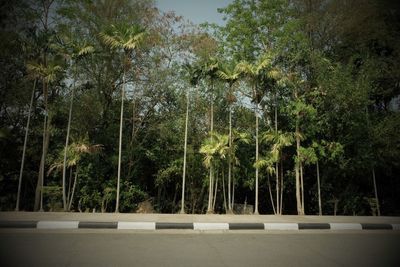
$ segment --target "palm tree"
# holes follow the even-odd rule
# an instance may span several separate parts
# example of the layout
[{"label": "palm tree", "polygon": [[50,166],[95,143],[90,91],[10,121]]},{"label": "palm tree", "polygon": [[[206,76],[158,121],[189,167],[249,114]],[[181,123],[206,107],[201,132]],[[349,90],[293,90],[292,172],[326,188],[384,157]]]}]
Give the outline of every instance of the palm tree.
[{"label": "palm tree", "polygon": [[188,125],[189,109],[189,90],[187,93],[186,109],[185,128],[184,147],[184,158],[183,165],[182,184],[182,190],[181,205],[181,209],[180,213],[185,215],[184,206],[185,186],[186,166],[187,145],[187,143]]},{"label": "palm tree", "polygon": [[[223,65],[217,73],[220,79],[228,83],[228,87],[227,98],[229,105],[229,146],[232,151],[232,103],[236,100],[234,94],[233,90],[233,86],[239,78],[240,73],[235,66],[229,65]],[[232,153],[229,154],[228,161],[228,213],[232,213],[231,193],[232,161]]]},{"label": "palm tree", "polygon": [[[187,90],[186,114],[185,121],[185,127],[184,148],[184,159],[183,164],[182,185],[181,207],[180,213],[185,215],[185,209],[184,211],[185,203],[184,204],[185,196],[185,191],[186,171],[186,167],[187,145],[188,123],[189,114],[190,94],[190,90]],[[192,87],[196,87],[201,77],[201,70],[191,65],[187,64],[186,66],[185,64],[185,69],[189,76],[189,82]]]},{"label": "palm tree", "polygon": [[44,109],[44,115],[43,138],[42,153],[39,171],[38,182],[36,188],[34,210],[38,210],[40,204],[40,210],[43,211],[43,193],[44,173],[45,163],[47,151],[50,135],[50,122],[48,106],[48,95],[49,85],[56,80],[57,74],[63,69],[53,61],[51,62],[45,62],[45,64],[32,62],[27,64],[27,68],[30,73],[36,78],[42,80],[43,87]]},{"label": "palm tree", "polygon": [[37,80],[35,78],[34,81],[29,108],[28,113],[28,117],[25,132],[24,142],[21,163],[19,178],[17,195],[16,206],[15,211],[19,211],[20,192],[21,192],[22,179],[24,166],[25,157],[27,142],[29,130],[31,115],[31,111],[32,109]]},{"label": "palm tree", "polygon": [[[276,208],[274,208],[274,213],[280,215],[282,214],[283,179],[282,175],[279,182],[279,175],[278,170],[275,165],[275,169],[272,168],[272,164],[277,163],[280,161],[283,148],[289,146],[293,143],[294,139],[292,134],[280,131],[274,131],[270,130],[270,131],[265,132],[262,136],[261,140],[272,144],[271,148],[268,154],[271,160],[262,163],[262,165],[268,166],[270,174],[275,173],[276,177]],[[272,200],[272,194],[271,197]]]},{"label": "palm tree", "polygon": [[[239,165],[240,163],[237,157],[236,156],[236,152],[238,148],[238,144],[241,143],[248,144],[251,142],[249,133],[244,132],[240,132],[233,130],[232,133],[232,142],[230,147],[229,145],[229,156],[231,160],[232,166],[233,167]],[[235,185],[235,180],[233,175],[232,176],[232,193],[231,206],[232,212],[233,214],[234,205]],[[232,174],[235,174],[234,173],[232,170]]]},{"label": "palm tree", "polygon": [[[195,75],[200,78],[208,78],[210,81],[210,120],[210,140],[211,138],[211,134],[214,129],[214,117],[213,119],[214,111],[214,93],[213,95],[214,87],[214,83],[218,76],[217,74],[219,67],[219,61],[215,58],[211,57],[206,61],[201,63],[196,66]],[[212,203],[213,196],[212,194],[213,190],[214,168],[213,164],[210,165],[209,182],[209,191],[208,202],[207,213],[213,213]]]},{"label": "palm tree", "polygon": [[106,45],[107,45],[112,49],[118,49],[124,51],[124,60],[122,82],[120,123],[119,134],[119,146],[118,167],[117,188],[116,205],[115,212],[119,212],[119,204],[120,182],[121,171],[122,141],[123,117],[124,104],[125,92],[125,80],[126,72],[130,70],[131,64],[131,55],[133,51],[137,48],[139,44],[143,39],[145,34],[145,30],[138,25],[131,25],[123,23],[121,24],[112,25],[107,31],[100,33],[100,36]]},{"label": "palm tree", "polygon": [[[255,105],[254,111],[256,120],[255,133],[256,131],[255,137],[256,141],[255,162],[258,162],[259,156],[259,147],[258,132],[259,124],[258,119],[259,115],[258,113],[259,105],[261,98],[257,89],[259,81],[261,77],[262,72],[266,67],[270,65],[270,58],[267,56],[262,56],[259,61],[254,64],[248,63],[250,62],[244,61],[240,62],[237,66],[237,70],[244,76],[248,79],[251,85],[252,89],[252,95],[253,101]],[[259,169],[256,164],[255,183],[255,207],[254,214],[257,215],[259,214],[258,209],[258,180]]]},{"label": "palm tree", "polygon": [[[227,154],[229,154],[229,145],[228,147],[229,140],[229,136],[221,134],[214,132],[210,132],[210,138],[206,138],[204,142],[200,149],[200,153],[204,154],[204,165],[210,169],[210,178],[209,182],[214,184],[214,170],[217,159],[225,159]],[[209,201],[208,205],[209,205],[207,212],[210,213],[214,212],[214,208],[216,189],[214,193],[214,187],[210,183],[209,190]]]},{"label": "palm tree", "polygon": [[86,56],[94,52],[94,47],[90,45],[83,41],[79,41],[73,37],[70,36],[70,34],[62,35],[62,44],[55,47],[69,62],[73,70],[72,77],[73,75],[73,82],[72,86],[68,120],[67,131],[64,152],[64,156],[62,176],[63,205],[64,211],[68,210],[67,209],[66,190],[66,166],[67,154],[70,132],[72,116],[73,103],[76,86],[77,67],[78,61],[82,60]]},{"label": "palm tree", "polygon": [[[53,171],[57,171],[64,170],[65,166],[71,169],[71,172],[75,167],[75,172],[73,184],[72,191],[68,190],[67,198],[67,211],[70,211],[72,204],[77,182],[79,169],[78,166],[83,154],[92,154],[99,153],[104,147],[100,144],[95,144],[93,145],[89,144],[87,136],[85,138],[72,143],[68,148],[64,150],[62,154],[57,161],[52,164],[49,169],[47,175],[50,175]],[[64,160],[65,151],[67,151],[67,161]],[[62,156],[63,160],[60,160]]]}]

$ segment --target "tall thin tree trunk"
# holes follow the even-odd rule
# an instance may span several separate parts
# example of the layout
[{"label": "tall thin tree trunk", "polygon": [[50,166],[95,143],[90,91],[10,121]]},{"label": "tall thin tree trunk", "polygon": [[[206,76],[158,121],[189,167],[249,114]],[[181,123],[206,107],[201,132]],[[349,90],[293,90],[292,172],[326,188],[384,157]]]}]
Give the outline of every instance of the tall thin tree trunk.
[{"label": "tall thin tree trunk", "polygon": [[300,177],[301,181],[300,179],[301,187],[300,185],[301,189],[301,201],[302,199],[301,203],[302,215],[305,215],[304,202],[305,202],[304,199],[304,186],[303,173],[303,169],[302,162],[300,162]]},{"label": "tall thin tree trunk", "polygon": [[74,195],[77,182],[78,176],[78,166],[76,166],[74,181],[72,189],[71,197],[70,198],[68,207],[68,211],[70,211],[72,204]]},{"label": "tall thin tree trunk", "polygon": [[280,163],[276,162],[275,165],[275,171],[276,187],[276,214],[279,214],[280,200],[280,188],[279,179],[278,164]]},{"label": "tall thin tree trunk", "polygon": [[234,174],[232,177],[232,201],[231,205],[232,209],[232,214],[234,209],[235,191],[235,183]]},{"label": "tall thin tree trunk", "polygon": [[122,147],[122,140],[123,120],[124,101],[125,91],[125,66],[124,68],[123,79],[122,83],[121,104],[120,124],[119,135],[119,148],[118,167],[117,185],[116,200],[116,205],[115,212],[118,213],[119,211],[119,205],[120,185],[121,167]]},{"label": "tall thin tree trunk", "polygon": [[380,208],[378,196],[377,189],[375,173],[375,169],[373,166],[372,170],[372,174],[374,187],[375,198],[377,211],[378,216],[380,216],[381,212],[380,214]]},{"label": "tall thin tree trunk", "polygon": [[69,140],[70,130],[71,125],[72,115],[73,104],[76,79],[74,78],[73,87],[72,87],[70,104],[67,131],[67,132],[64,151],[63,166],[62,186],[63,196],[63,208],[65,212],[67,209],[66,190],[66,170],[67,152]]},{"label": "tall thin tree trunk", "polygon": [[209,185],[208,205],[207,210],[207,214],[212,214],[213,212],[213,200],[214,180],[214,173],[213,162],[211,162],[210,170]]},{"label": "tall thin tree trunk", "polygon": [[[213,166],[212,161],[210,165],[209,184],[209,189],[208,204],[207,213],[213,213],[212,202],[213,204]],[[212,139],[211,134],[213,131],[213,96],[211,93],[211,99],[210,118],[210,139],[211,137]],[[212,85],[212,91],[213,89],[213,83]]]},{"label": "tall thin tree trunk", "polygon": [[70,198],[71,191],[72,181],[72,168],[70,168],[69,173],[68,188],[66,200],[67,204],[68,205]]},{"label": "tall thin tree trunk", "polygon": [[[255,181],[255,207],[254,214],[257,215],[259,214],[258,209],[258,171],[259,171],[258,166],[256,166]],[[256,164],[258,161],[258,155],[259,151],[258,144],[258,129],[259,125],[258,118],[258,103],[256,103],[255,113],[256,121]]]},{"label": "tall thin tree trunk", "polygon": [[217,174],[215,180],[215,185],[214,194],[212,208],[213,212],[215,210],[216,198],[218,187],[218,179],[219,181],[218,177],[219,178],[218,174],[218,170],[217,169]]},{"label": "tall thin tree trunk", "polygon": [[43,142],[42,155],[40,163],[39,173],[38,178],[38,182],[36,186],[35,197],[34,210],[44,211],[43,208],[43,188],[44,184],[45,168],[45,161],[46,159],[49,142],[50,134],[49,130],[50,124],[50,118],[48,115],[47,108],[47,104],[45,104],[45,112],[43,130]]},{"label": "tall thin tree trunk", "polygon": [[271,203],[273,210],[273,211],[276,216],[275,204],[273,199],[273,195],[272,193],[270,181],[269,175],[267,172],[267,180],[269,192]]},{"label": "tall thin tree trunk", "polygon": [[281,159],[281,166],[280,170],[281,174],[280,177],[281,175],[281,183],[280,200],[280,207],[279,214],[282,215],[283,211],[283,195],[284,185],[283,181],[284,179],[283,172],[284,174],[283,169],[283,163]]},{"label": "tall thin tree trunk", "polygon": [[297,157],[297,161],[295,164],[295,170],[296,190],[296,197],[297,209],[298,215],[303,215],[302,212],[302,205],[300,187],[300,142],[299,129],[299,125],[298,118],[296,118],[296,145]]},{"label": "tall thin tree trunk", "polygon": [[17,195],[16,206],[15,211],[19,211],[19,207],[20,199],[21,188],[23,173],[25,157],[27,142],[29,130],[31,115],[32,106],[33,106],[34,95],[36,87],[36,80],[35,78],[32,91],[29,108],[28,113],[28,117],[25,132],[24,142],[21,163],[19,178]]},{"label": "tall thin tree trunk", "polygon": [[43,204],[44,187],[45,169],[45,164],[48,151],[50,135],[50,117],[48,117],[47,120],[46,125],[45,144],[45,149],[43,159],[42,170],[41,189],[41,196],[40,207],[40,211],[44,211]]},{"label": "tall thin tree trunk", "polygon": [[[222,179],[223,191],[223,195],[224,207],[226,214],[227,212],[227,206],[226,195],[225,184],[225,180],[224,171],[222,171]],[[228,205],[230,205],[229,203]]]},{"label": "tall thin tree trunk", "polygon": [[44,116],[42,144],[42,154],[40,163],[39,172],[38,182],[36,188],[35,199],[34,210],[36,211],[38,210],[43,211],[42,201],[43,197],[42,191],[43,191],[44,168],[45,154],[46,133],[47,118],[47,114],[44,115]]},{"label": "tall thin tree trunk", "polygon": [[[280,204],[279,193],[280,189],[279,180],[279,162],[277,161],[275,165],[276,186],[276,213],[279,214],[280,214]],[[275,100],[274,115],[275,133],[276,134],[278,133],[278,129],[277,114],[277,100],[276,91],[275,93]],[[279,158],[278,159],[279,161]]]},{"label": "tall thin tree trunk", "polygon": [[318,194],[319,213],[320,217],[322,214],[322,208],[321,195],[320,178],[319,163],[318,159],[316,163],[317,177]]},{"label": "tall thin tree trunk", "polygon": [[229,108],[229,148],[231,153],[230,154],[228,158],[228,213],[232,213],[231,196],[231,181],[232,163],[232,139],[232,106],[230,103]]},{"label": "tall thin tree trunk", "polygon": [[180,213],[183,214],[185,213],[184,206],[185,189],[185,185],[186,167],[186,161],[187,147],[187,143],[188,125],[189,107],[189,91],[187,94],[186,117],[185,122],[185,128],[184,147],[184,157],[183,166],[182,185],[182,191],[181,204],[181,208]]}]

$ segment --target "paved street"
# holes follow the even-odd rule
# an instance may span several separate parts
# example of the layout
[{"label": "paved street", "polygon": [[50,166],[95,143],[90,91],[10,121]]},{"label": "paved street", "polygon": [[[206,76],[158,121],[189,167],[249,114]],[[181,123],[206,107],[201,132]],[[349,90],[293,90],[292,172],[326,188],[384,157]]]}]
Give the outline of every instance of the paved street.
[{"label": "paved street", "polygon": [[400,233],[396,231],[356,231],[352,232],[318,231],[290,232],[281,231],[270,233],[249,231],[231,232],[216,232],[208,233],[182,230],[178,231],[165,230],[161,232],[142,232],[107,230],[60,230],[56,231],[26,230],[4,230],[0,230],[0,252],[1,266],[400,266]]}]

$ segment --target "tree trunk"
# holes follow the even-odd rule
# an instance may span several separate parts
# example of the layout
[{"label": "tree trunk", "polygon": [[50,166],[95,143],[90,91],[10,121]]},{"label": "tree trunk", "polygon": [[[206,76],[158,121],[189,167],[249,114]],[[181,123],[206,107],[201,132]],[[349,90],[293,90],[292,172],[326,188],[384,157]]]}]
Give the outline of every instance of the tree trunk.
[{"label": "tree trunk", "polygon": [[[280,204],[279,193],[280,189],[279,180],[279,162],[277,161],[275,165],[276,186],[276,214],[280,214]],[[275,100],[274,115],[275,133],[276,134],[278,133],[278,129],[277,114],[277,100],[276,91],[275,93]],[[278,159],[279,161],[279,158]]]},{"label": "tree trunk", "polygon": [[115,212],[118,213],[119,211],[119,203],[120,185],[121,167],[122,147],[122,140],[123,120],[124,101],[125,91],[125,66],[124,68],[123,79],[122,83],[121,104],[120,124],[119,135],[119,147],[118,166],[117,186],[116,199],[116,205]]},{"label": "tree trunk", "polygon": [[[227,209],[226,194],[225,185],[225,181],[224,170],[222,173],[222,180],[223,190],[223,194],[224,208],[226,213],[227,213]],[[229,203],[228,205],[230,205]]]},{"label": "tree trunk", "polygon": [[[259,214],[258,209],[258,170],[258,166],[256,166],[255,181],[255,207],[254,214],[257,215]],[[256,121],[256,164],[258,161],[258,129],[259,125],[258,118],[258,103],[256,103],[255,113]]]},{"label": "tree trunk", "polygon": [[[213,212],[212,203],[213,205],[213,164],[212,161],[210,165],[209,184],[209,190],[208,203],[207,214],[212,214]],[[211,98],[210,117],[210,137],[211,139],[211,134],[213,131],[213,96],[211,93]],[[212,86],[212,91],[213,89],[213,84]]]},{"label": "tree trunk", "polygon": [[38,210],[43,211],[43,188],[44,184],[45,168],[45,162],[47,154],[49,143],[50,134],[49,130],[50,124],[50,117],[48,116],[47,107],[45,107],[45,113],[43,131],[43,143],[42,156],[41,158],[39,171],[38,180],[35,193],[35,197],[34,210],[36,211]]},{"label": "tree trunk", "polygon": [[186,119],[185,120],[185,128],[184,147],[184,157],[183,166],[182,185],[182,191],[181,204],[181,208],[180,213],[183,214],[185,213],[184,206],[185,189],[185,185],[186,167],[186,161],[187,147],[187,143],[188,125],[189,107],[189,91],[187,94]]},{"label": "tree trunk", "polygon": [[297,161],[295,164],[295,170],[296,190],[296,195],[297,209],[298,215],[303,215],[302,212],[302,205],[300,189],[300,150],[300,142],[299,129],[299,125],[298,118],[296,118],[296,143],[297,157]]},{"label": "tree trunk", "polygon": [[73,84],[73,85],[71,93],[71,98],[69,110],[68,124],[67,129],[67,133],[66,138],[64,151],[63,168],[62,184],[63,198],[63,208],[65,212],[67,209],[66,190],[66,170],[67,152],[69,140],[70,130],[72,115],[73,104],[75,87],[75,78]]},{"label": "tree trunk", "polygon": [[269,192],[271,203],[273,210],[274,214],[276,215],[275,205],[274,202],[272,193],[270,181],[269,175],[267,172],[267,180]]},{"label": "tree trunk", "polygon": [[29,108],[28,113],[28,117],[25,132],[24,142],[21,163],[19,178],[17,195],[16,206],[15,211],[19,211],[19,207],[20,199],[21,188],[23,173],[25,157],[27,142],[29,130],[31,116],[31,112],[33,104],[34,97],[36,86],[36,80],[34,80],[34,83],[31,96]]},{"label": "tree trunk", "polygon": [[300,162],[300,182],[301,186],[300,184],[301,190],[301,203],[302,215],[305,215],[304,204],[304,186],[303,173],[303,169],[302,162]]},{"label": "tree trunk", "polygon": [[72,204],[75,191],[78,178],[78,166],[76,166],[74,181],[72,189],[71,197],[70,198],[68,207],[68,211],[70,211]]},{"label": "tree trunk", "polygon": [[320,179],[319,163],[318,159],[316,163],[317,177],[318,194],[319,213],[320,217],[322,214],[322,207],[321,196]]},{"label": "tree trunk", "polygon": [[376,180],[375,173],[375,169],[373,166],[372,170],[372,174],[373,178],[374,190],[376,203],[377,213],[379,217],[380,215],[380,208],[378,196],[377,189]]},{"label": "tree trunk", "polygon": [[215,209],[216,200],[216,198],[218,187],[218,177],[219,179],[218,172],[215,179],[215,185],[214,194],[212,207],[213,213]]},{"label": "tree trunk", "polygon": [[276,162],[275,165],[275,171],[276,187],[276,214],[280,215],[279,214],[280,200],[280,191],[279,178],[279,174],[278,170],[279,170],[278,164],[280,163]]},{"label": "tree trunk", "polygon": [[232,177],[232,204],[231,202],[232,214],[234,210],[234,206],[235,192],[235,183],[234,174]]},{"label": "tree trunk", "polygon": [[283,181],[284,179],[283,172],[284,174],[283,169],[283,163],[281,159],[281,166],[280,170],[281,174],[281,190],[280,195],[281,193],[280,200],[280,207],[279,214],[282,215],[283,211],[283,195],[284,185]]},{"label": "tree trunk", "polygon": [[228,213],[232,213],[231,196],[231,183],[232,161],[232,155],[233,157],[232,148],[233,150],[232,145],[232,106],[230,103],[229,108],[229,144],[230,154],[228,158]]},{"label": "tree trunk", "polygon": [[71,194],[72,178],[72,168],[70,168],[69,173],[68,188],[66,201],[68,206],[68,204],[71,196],[70,194]]}]

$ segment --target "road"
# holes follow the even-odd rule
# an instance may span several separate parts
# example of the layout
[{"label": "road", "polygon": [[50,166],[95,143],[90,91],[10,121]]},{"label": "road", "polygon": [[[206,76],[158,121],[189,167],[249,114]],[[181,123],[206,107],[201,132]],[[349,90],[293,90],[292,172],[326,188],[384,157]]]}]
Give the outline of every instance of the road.
[{"label": "road", "polygon": [[0,266],[230,266],[383,266],[400,266],[400,233],[383,231],[336,232],[332,231],[328,232],[320,230],[287,232],[282,231],[272,233],[249,231],[231,232],[218,232],[208,233],[192,231],[186,231],[140,232],[108,230],[66,230],[62,231],[2,230],[0,234]]}]

